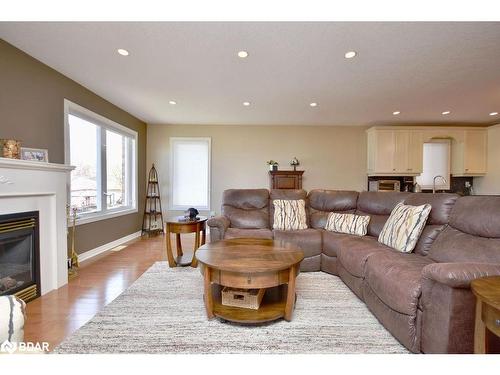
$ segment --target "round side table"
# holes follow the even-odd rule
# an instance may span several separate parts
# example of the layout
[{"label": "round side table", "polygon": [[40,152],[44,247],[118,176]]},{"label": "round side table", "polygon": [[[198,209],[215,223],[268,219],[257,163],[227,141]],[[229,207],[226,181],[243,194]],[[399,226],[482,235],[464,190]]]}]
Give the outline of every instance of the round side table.
[{"label": "round side table", "polygon": [[[169,218],[165,221],[166,245],[168,263],[170,267],[185,266],[197,267],[197,260],[195,256],[196,251],[200,246],[205,244],[206,240],[206,225],[207,217],[202,216],[198,216],[196,220],[187,220],[182,217]],[[187,256],[183,254],[181,242],[181,234],[186,234],[188,233],[195,233],[195,241],[193,251],[193,256]],[[177,256],[175,259],[172,252],[171,237],[171,233],[176,233],[176,248]],[[201,233],[201,244],[200,241],[200,231]]]},{"label": "round side table", "polygon": [[474,353],[478,354],[491,353],[500,353],[500,276],[492,276],[473,280],[471,284],[471,289],[476,297],[476,310],[474,340]]}]

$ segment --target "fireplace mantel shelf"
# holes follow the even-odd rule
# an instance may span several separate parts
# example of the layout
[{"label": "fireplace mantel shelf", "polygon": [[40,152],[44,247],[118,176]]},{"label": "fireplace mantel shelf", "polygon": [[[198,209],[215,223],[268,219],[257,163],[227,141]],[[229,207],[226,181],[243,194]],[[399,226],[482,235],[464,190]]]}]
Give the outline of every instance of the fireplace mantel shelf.
[{"label": "fireplace mantel shelf", "polygon": [[32,161],[14,159],[4,158],[0,158],[0,168],[24,169],[33,170],[42,170],[53,171],[68,172],[74,169],[76,167],[69,165],[52,163]]}]

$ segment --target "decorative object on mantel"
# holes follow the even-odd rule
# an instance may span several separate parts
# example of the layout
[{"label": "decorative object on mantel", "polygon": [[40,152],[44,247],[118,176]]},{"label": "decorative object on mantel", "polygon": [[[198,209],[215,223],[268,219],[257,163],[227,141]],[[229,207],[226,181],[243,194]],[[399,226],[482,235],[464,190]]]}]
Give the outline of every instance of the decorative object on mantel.
[{"label": "decorative object on mantel", "polygon": [[282,170],[278,171],[269,171],[270,181],[270,189],[302,189],[302,176],[305,171],[291,171],[293,170],[287,171]]},{"label": "decorative object on mantel", "polygon": [[76,230],[77,208],[75,207],[71,208],[71,206],[67,204],[67,212],[68,228],[67,232],[70,236],[70,229],[69,231],[70,223],[72,227],[71,230],[71,245],[69,250],[68,248],[68,277],[73,278],[77,276],[77,270],[75,269],[79,267],[78,255],[75,250],[75,238]]},{"label": "decorative object on mantel", "polygon": [[7,158],[16,159],[20,159],[20,154],[21,142],[17,140],[11,139],[0,139],[0,146],[2,150],[2,152],[1,156]]},{"label": "decorative object on mantel", "polygon": [[21,152],[21,158],[22,160],[33,161],[48,162],[48,151],[47,149],[43,149],[29,148],[22,147],[20,148]]},{"label": "decorative object on mantel", "polygon": [[149,234],[147,235],[163,233],[164,232],[160,193],[158,177],[158,174],[153,163],[148,178],[148,182],[142,228],[142,235]]},{"label": "decorative object on mantel", "polygon": [[300,163],[299,161],[295,156],[290,162],[290,164],[293,168],[294,171],[296,171],[296,167],[301,164]]},{"label": "decorative object on mantel", "polygon": [[277,171],[278,169],[279,162],[278,164],[278,162],[271,159],[272,160],[267,161],[267,163],[269,166],[269,170],[272,171]]}]

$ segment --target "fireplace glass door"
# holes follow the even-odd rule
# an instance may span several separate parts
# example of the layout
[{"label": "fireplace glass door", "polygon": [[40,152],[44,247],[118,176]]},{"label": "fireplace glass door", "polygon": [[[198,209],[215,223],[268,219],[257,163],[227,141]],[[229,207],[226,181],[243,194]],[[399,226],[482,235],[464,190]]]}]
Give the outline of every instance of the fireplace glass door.
[{"label": "fireplace glass door", "polygon": [[16,294],[28,288],[32,290],[35,285],[35,294],[38,294],[39,289],[38,284],[38,262],[37,258],[38,254],[38,213],[31,212],[12,215],[6,215],[0,216],[0,295]]}]

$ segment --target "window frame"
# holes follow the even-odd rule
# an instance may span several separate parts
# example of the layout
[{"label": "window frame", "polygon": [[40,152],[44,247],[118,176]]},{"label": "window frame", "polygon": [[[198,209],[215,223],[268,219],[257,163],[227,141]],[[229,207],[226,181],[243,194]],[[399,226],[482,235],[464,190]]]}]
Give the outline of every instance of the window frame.
[{"label": "window frame", "polygon": [[202,141],[207,142],[208,146],[208,167],[207,182],[208,186],[207,195],[207,207],[194,207],[202,211],[210,211],[211,207],[211,137],[169,137],[169,167],[170,171],[169,176],[170,180],[169,189],[169,210],[175,211],[186,210],[192,206],[174,205],[173,201],[174,193],[174,182],[173,184],[174,176],[174,143],[180,141]]},{"label": "window frame", "polygon": [[[97,192],[96,200],[101,207],[101,211],[79,214],[76,220],[76,225],[80,225],[125,215],[133,214],[138,212],[138,133],[133,130],[96,113],[67,99],[64,99],[64,145],[65,163],[70,165],[70,142],[69,115],[71,114],[81,118],[99,126],[100,130],[98,133],[98,151],[97,163],[99,164],[96,178],[97,182]],[[129,170],[125,174],[126,180],[130,180],[130,187],[127,182],[126,189],[129,190],[127,199],[131,200],[131,205],[123,207],[108,208],[102,203],[107,182],[105,178],[106,174],[106,145],[101,141],[101,137],[107,130],[131,138],[133,142],[132,148],[132,152],[127,152]],[[67,173],[67,182],[68,204],[71,204],[71,173]]]}]

